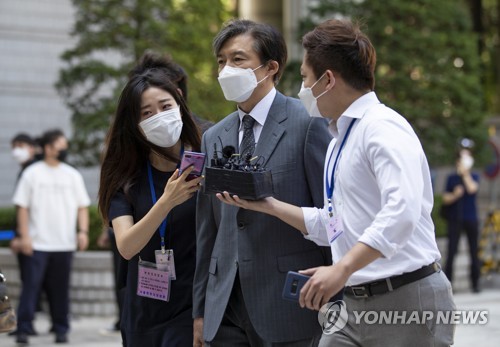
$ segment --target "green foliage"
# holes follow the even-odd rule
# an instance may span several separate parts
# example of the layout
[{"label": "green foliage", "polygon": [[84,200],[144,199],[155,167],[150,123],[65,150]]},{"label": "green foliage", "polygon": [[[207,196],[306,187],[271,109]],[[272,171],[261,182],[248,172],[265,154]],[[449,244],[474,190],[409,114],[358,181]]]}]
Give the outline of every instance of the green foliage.
[{"label": "green foliage", "polygon": [[[376,90],[379,99],[406,117],[415,129],[424,147],[430,163],[436,165],[453,164],[457,140],[462,137],[469,137],[476,141],[476,153],[480,153],[487,140],[487,132],[484,123],[486,116],[484,105],[484,98],[480,78],[479,57],[477,53],[477,37],[472,31],[470,15],[463,0],[444,0],[440,1],[428,0],[388,0],[384,1],[370,0],[361,1],[347,0],[319,0],[311,9],[311,16],[303,20],[301,35],[325,19],[342,16],[351,18],[364,24],[362,29],[369,36],[377,51]],[[481,163],[480,156],[476,158]]]},{"label": "green foliage", "polygon": [[[89,224],[89,250],[97,250],[101,249],[97,246],[97,240],[103,229],[103,223],[101,218],[98,212],[97,206],[89,206],[89,215],[90,219]],[[0,208],[0,230],[12,230],[15,225],[15,210],[12,206],[12,208]],[[0,246],[7,247],[10,241],[0,241]]]},{"label": "green foliage", "polygon": [[441,195],[435,195],[434,198],[434,204],[431,216],[435,226],[435,231],[436,237],[446,237],[447,235],[447,222],[439,215],[439,211],[442,204],[442,199]]},{"label": "green foliage", "polygon": [[483,50],[481,53],[481,58],[483,66],[483,77],[485,86],[486,100],[488,112],[492,115],[500,115],[500,100],[499,96],[500,90],[500,10],[500,0],[482,0],[483,9],[482,14],[484,30],[483,40],[484,44]]},{"label": "green foliage", "polygon": [[75,47],[63,53],[62,58],[68,65],[61,71],[56,87],[72,113],[72,123],[75,130],[72,139],[72,150],[76,155],[78,165],[92,165],[97,164],[105,135],[115,110],[119,95],[126,81],[127,72],[146,50],[150,49],[157,52],[170,54],[178,63],[182,65],[190,77],[189,105],[193,112],[211,120],[218,120],[227,114],[234,106],[226,102],[217,83],[217,68],[211,47],[212,40],[224,21],[228,19],[230,14],[226,8],[224,0],[111,0],[105,1],[87,0],[73,0],[76,11],[76,21],[72,34],[76,40]]}]

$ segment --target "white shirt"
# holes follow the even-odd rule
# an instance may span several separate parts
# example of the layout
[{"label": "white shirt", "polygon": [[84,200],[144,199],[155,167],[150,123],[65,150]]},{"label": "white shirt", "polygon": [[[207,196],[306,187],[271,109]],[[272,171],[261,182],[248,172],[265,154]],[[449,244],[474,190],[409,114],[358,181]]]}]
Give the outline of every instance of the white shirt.
[{"label": "white shirt", "polygon": [[61,163],[57,166],[49,166],[43,160],[29,166],[23,173],[16,189],[13,199],[15,205],[29,209],[29,233],[33,242],[33,249],[39,251],[76,251],[76,233],[77,213],[79,208],[90,206],[90,201],[82,177],[78,171],[65,163]]},{"label": "white shirt", "polygon": [[[255,105],[253,109],[248,114],[252,116],[255,120],[254,127],[253,126],[255,142],[257,144],[265,122],[268,114],[276,95],[276,89],[273,87],[271,91]],[[239,137],[239,143],[240,145],[243,137],[244,128],[242,120],[247,113],[238,108],[239,118],[240,118]]]},{"label": "white shirt", "polygon": [[[326,156],[324,178],[330,179],[338,149],[353,118],[357,119],[344,146],[336,168],[334,189],[332,198],[333,212],[342,219],[344,232],[330,245],[334,264],[338,262],[357,242],[361,242],[381,252],[383,256],[356,272],[349,279],[346,285],[355,285],[413,271],[440,259],[440,254],[435,241],[434,225],[430,216],[433,204],[433,195],[429,167],[422,147],[410,124],[399,114],[380,103],[374,92],[369,92],[353,102],[337,121],[330,124],[329,128],[334,137],[329,146]],[[321,245],[328,245],[326,234],[326,222],[328,218],[328,202],[325,188],[325,205],[324,209],[310,208],[302,208],[308,234],[307,238]]]}]

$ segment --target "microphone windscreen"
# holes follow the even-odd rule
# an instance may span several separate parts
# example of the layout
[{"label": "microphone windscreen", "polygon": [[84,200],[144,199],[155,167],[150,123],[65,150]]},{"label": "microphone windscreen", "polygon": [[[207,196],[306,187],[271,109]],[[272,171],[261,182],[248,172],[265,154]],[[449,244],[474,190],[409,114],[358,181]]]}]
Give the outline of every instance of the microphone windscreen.
[{"label": "microphone windscreen", "polygon": [[236,150],[234,146],[226,146],[222,149],[222,153],[224,158],[230,158],[236,151]]}]

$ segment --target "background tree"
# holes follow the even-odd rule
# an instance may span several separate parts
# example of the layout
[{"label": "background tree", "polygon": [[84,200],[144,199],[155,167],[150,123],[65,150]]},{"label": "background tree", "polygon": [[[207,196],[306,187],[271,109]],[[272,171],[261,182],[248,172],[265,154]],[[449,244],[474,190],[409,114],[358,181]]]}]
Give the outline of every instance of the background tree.
[{"label": "background tree", "polygon": [[[319,0],[310,10],[310,16],[303,21],[301,35],[326,18],[346,16],[364,23],[364,30],[369,36],[377,51],[376,90],[381,101],[394,108],[408,119],[418,134],[431,164],[453,164],[457,140],[462,137],[468,137],[474,139],[479,150],[484,144],[488,135],[484,123],[487,116],[484,106],[484,97],[480,77],[477,37],[472,28],[471,17],[467,4],[462,0],[388,0],[384,1],[372,0],[359,1],[349,0]],[[285,81],[283,85],[290,85],[290,81]]]},{"label": "background tree", "polygon": [[189,107],[202,117],[214,120],[228,114],[231,107],[224,99],[217,82],[217,69],[211,46],[212,40],[224,21],[230,18],[231,13],[225,0],[74,0],[76,21],[72,34],[76,40],[74,48],[66,51],[61,58],[68,64],[61,72],[56,87],[72,113],[72,122],[74,130],[72,145],[79,165],[93,165],[98,163],[104,137],[114,113],[118,96],[124,85],[129,69],[147,49],[169,54],[184,67],[189,76]]}]

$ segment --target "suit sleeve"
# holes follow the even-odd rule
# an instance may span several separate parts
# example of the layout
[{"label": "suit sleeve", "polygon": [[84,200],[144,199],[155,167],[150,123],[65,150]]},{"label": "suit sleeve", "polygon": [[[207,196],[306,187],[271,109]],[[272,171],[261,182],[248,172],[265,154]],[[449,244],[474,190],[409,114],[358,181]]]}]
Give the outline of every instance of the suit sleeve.
[{"label": "suit sleeve", "polygon": [[[193,318],[203,317],[204,313],[206,290],[208,279],[210,260],[217,233],[217,226],[214,218],[212,206],[212,196],[199,191],[197,200],[196,217],[196,267],[193,285]],[[201,151],[206,154],[206,138],[203,134]]]},{"label": "suit sleeve", "polygon": [[332,138],[328,130],[326,120],[318,118],[311,118],[307,132],[304,148],[304,162],[307,180],[313,201],[315,207],[322,208],[324,204],[324,194],[323,192],[324,188],[323,177],[324,163],[327,149]]}]

